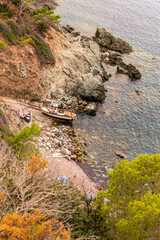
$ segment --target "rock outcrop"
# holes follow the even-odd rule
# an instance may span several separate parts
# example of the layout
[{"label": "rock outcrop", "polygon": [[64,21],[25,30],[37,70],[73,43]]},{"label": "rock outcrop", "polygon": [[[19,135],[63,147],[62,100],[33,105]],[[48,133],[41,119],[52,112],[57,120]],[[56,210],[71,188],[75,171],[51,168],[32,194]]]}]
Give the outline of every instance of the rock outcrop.
[{"label": "rock outcrop", "polygon": [[119,38],[114,37],[111,33],[107,32],[105,28],[98,27],[94,38],[96,42],[100,45],[103,51],[108,49],[122,53],[130,53],[132,51],[132,47],[126,42],[123,40]]},{"label": "rock outcrop", "polygon": [[[142,75],[141,74],[139,70],[133,65],[132,64],[128,64],[124,63],[122,58],[122,54],[116,53],[111,51],[103,56],[102,63],[102,67],[103,67],[107,64],[113,66],[117,65],[117,72],[119,73],[128,75],[131,79],[131,80],[135,80],[140,79]],[[108,73],[104,70],[106,69],[104,67],[103,76],[107,81],[109,77],[110,77]]]},{"label": "rock outcrop", "polygon": [[[84,47],[81,41],[76,42],[72,43],[69,42],[66,37],[61,37],[61,41],[63,41],[63,48],[62,45],[55,49],[55,44],[53,51],[56,52],[57,57],[56,58],[56,64],[54,67],[44,68],[43,71],[44,78],[43,79],[43,83],[44,88],[48,90],[47,93],[47,97],[52,98],[61,98],[64,94],[68,94],[74,96],[80,95],[80,97],[86,99],[96,101],[103,101],[105,98],[105,91],[100,74],[102,73],[102,70],[100,62],[100,55],[94,53],[99,48],[98,44],[92,41],[88,42],[88,47],[86,46]],[[59,40],[59,35],[57,32],[54,37],[54,41]],[[50,44],[50,45],[52,49],[52,45]]]},{"label": "rock outcrop", "polygon": [[117,72],[120,73],[127,74],[132,80],[136,80],[141,78],[142,75],[141,74],[137,68],[131,64],[128,64],[128,65],[123,62],[121,62],[117,67]]}]

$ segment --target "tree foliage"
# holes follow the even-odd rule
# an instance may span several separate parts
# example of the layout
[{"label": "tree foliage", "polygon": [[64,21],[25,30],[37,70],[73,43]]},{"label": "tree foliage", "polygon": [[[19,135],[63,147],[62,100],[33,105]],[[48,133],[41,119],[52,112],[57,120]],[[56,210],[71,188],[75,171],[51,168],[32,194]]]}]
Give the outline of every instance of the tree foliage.
[{"label": "tree foliage", "polygon": [[[97,196],[94,206],[98,211],[102,218],[101,223],[99,223],[101,228],[103,225],[103,233],[102,238],[110,239],[129,240],[134,239],[138,240],[143,239],[150,239],[150,238],[158,240],[160,237],[160,223],[159,219],[160,215],[160,154],[150,156],[148,155],[140,156],[130,162],[126,160],[124,160],[119,163],[117,163],[115,169],[109,173],[110,179],[110,185],[109,183],[107,191],[100,191]],[[105,225],[107,230],[105,232]]]},{"label": "tree foliage", "polygon": [[27,9],[30,9],[33,5],[33,3],[37,0],[19,0],[19,8],[18,17],[20,17],[23,12]]},{"label": "tree foliage", "polygon": [[149,192],[140,199],[142,200],[133,200],[135,201],[129,203],[128,208],[128,212],[125,218],[120,219],[116,225],[117,231],[117,239],[131,240],[133,239],[137,240],[142,239],[160,239],[160,194],[154,194],[151,192]]},{"label": "tree foliage", "polygon": [[50,10],[46,7],[35,11],[34,10],[34,14],[32,18],[30,19],[33,21],[39,23],[41,23],[45,21],[46,23],[46,21],[51,23],[52,21],[52,23],[59,22],[60,17],[61,18],[59,15],[55,15],[53,10]]},{"label": "tree foliage", "polygon": [[41,133],[40,132],[39,126],[33,122],[31,126],[30,127],[28,126],[24,127],[18,134],[13,134],[13,135],[8,137],[8,139],[12,145],[15,151],[16,156],[20,159],[21,159],[26,156],[29,156],[34,152],[35,148],[33,144],[32,146],[32,142],[33,142],[37,141],[33,138],[40,136]]}]

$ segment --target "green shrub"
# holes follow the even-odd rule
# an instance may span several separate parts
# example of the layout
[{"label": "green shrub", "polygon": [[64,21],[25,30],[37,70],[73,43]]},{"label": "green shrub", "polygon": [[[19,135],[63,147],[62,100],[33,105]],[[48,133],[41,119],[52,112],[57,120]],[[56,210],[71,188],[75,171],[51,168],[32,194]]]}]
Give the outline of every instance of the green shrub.
[{"label": "green shrub", "polygon": [[55,59],[53,55],[49,45],[46,43],[44,41],[41,37],[37,36],[34,36],[33,39],[35,43],[35,44],[32,45],[35,47],[35,48],[37,52],[39,60],[41,64],[55,64]]},{"label": "green shrub", "polygon": [[26,27],[25,30],[26,33],[29,34],[32,32],[29,28]]},{"label": "green shrub", "polygon": [[8,138],[8,139],[10,143],[13,147],[15,151],[15,155],[21,160],[23,157],[27,157],[31,155],[32,154],[36,151],[35,146],[30,143],[35,141],[34,138],[36,136],[40,136],[41,133],[40,132],[39,126],[33,122],[31,126],[30,127],[28,126],[24,127],[18,134],[15,134],[9,137]]},{"label": "green shrub", "polygon": [[14,44],[16,43],[16,35],[12,33],[12,31],[10,27],[11,26],[9,26],[6,24],[2,22],[0,22],[0,34],[1,32],[3,36],[9,43]]},{"label": "green shrub", "polygon": [[22,0],[8,0],[17,6],[19,6],[21,1]]},{"label": "green shrub", "polygon": [[28,39],[24,39],[24,40],[19,42],[20,45],[23,46],[27,44],[34,44],[35,43],[32,38],[26,38]]},{"label": "green shrub", "polygon": [[10,9],[7,5],[8,4],[0,4],[0,16],[4,18],[11,18],[14,14],[13,10]]},{"label": "green shrub", "polygon": [[20,37],[24,35],[24,32],[22,26],[19,25],[12,21],[9,21],[7,24],[10,28],[13,34]]},{"label": "green shrub", "polygon": [[0,39],[0,50],[4,50],[7,46],[7,44],[6,44],[2,41]]},{"label": "green shrub", "polygon": [[35,11],[34,11],[33,15],[30,19],[31,21],[32,19],[32,21],[37,23],[37,30],[43,35],[44,32],[47,32],[48,28],[54,23],[56,22],[57,23],[61,17],[59,15],[55,15],[53,10],[50,10],[46,7]]}]

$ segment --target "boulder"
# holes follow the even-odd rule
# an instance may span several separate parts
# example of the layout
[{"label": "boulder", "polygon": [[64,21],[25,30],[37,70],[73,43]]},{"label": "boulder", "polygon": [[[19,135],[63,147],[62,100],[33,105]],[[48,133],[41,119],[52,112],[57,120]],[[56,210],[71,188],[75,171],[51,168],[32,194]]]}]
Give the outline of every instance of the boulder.
[{"label": "boulder", "polygon": [[122,53],[130,53],[132,51],[132,47],[126,42],[123,40],[119,38],[114,38],[114,39],[111,45],[110,44],[110,49],[114,51],[116,51]]},{"label": "boulder", "polygon": [[115,54],[109,54],[108,59],[109,59],[108,62],[110,65],[116,65],[122,62],[122,58],[120,57],[121,55],[117,53],[113,53]]},{"label": "boulder", "polygon": [[130,53],[132,50],[132,48],[128,43],[121,39],[115,37],[104,28],[98,27],[96,32],[95,35],[94,40],[102,47],[103,53],[105,50],[104,48],[116,51],[122,53]]},{"label": "boulder", "polygon": [[123,62],[121,62],[117,67],[117,72],[120,73],[127,74],[132,80],[136,80],[141,78],[142,75],[141,74],[137,68],[131,64],[128,64],[128,65]]},{"label": "boulder", "polygon": [[79,85],[79,88],[77,89],[77,93],[83,98],[90,100],[94,100],[101,101],[101,102],[105,100],[105,91],[104,87],[102,83],[98,78],[94,77],[93,76],[91,73],[86,74],[82,75],[82,80]]},{"label": "boulder", "polygon": [[89,103],[85,108],[85,112],[90,115],[96,115],[97,107],[95,103],[93,102],[94,103]]},{"label": "boulder", "polygon": [[115,154],[121,158],[126,158],[126,155],[123,153],[119,151],[115,151]]},{"label": "boulder", "polygon": [[110,80],[108,79],[113,75],[109,74],[106,70],[103,70],[103,82],[106,81]]},{"label": "boulder", "polygon": [[105,28],[98,27],[96,33],[95,32],[95,37],[94,39],[100,46],[105,47],[109,49],[111,44],[112,44],[113,38],[114,38],[113,35],[112,35],[108,32],[107,32]]},{"label": "boulder", "polygon": [[62,27],[65,32],[73,33],[72,32],[76,30],[71,26],[68,24],[66,25],[65,25]]}]

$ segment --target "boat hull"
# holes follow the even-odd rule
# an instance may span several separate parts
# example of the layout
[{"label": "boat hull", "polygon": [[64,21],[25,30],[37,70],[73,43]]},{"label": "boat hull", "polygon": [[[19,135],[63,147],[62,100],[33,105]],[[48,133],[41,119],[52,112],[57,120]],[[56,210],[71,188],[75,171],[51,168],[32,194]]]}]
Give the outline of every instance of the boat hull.
[{"label": "boat hull", "polygon": [[55,113],[51,113],[47,111],[46,111],[42,108],[41,107],[41,112],[46,115],[55,118],[53,119],[68,121],[72,122],[74,118],[75,117],[64,116],[66,115],[60,115]]}]

